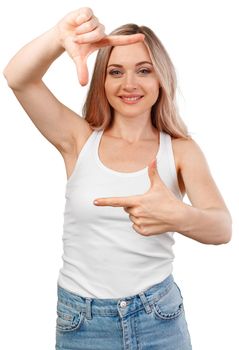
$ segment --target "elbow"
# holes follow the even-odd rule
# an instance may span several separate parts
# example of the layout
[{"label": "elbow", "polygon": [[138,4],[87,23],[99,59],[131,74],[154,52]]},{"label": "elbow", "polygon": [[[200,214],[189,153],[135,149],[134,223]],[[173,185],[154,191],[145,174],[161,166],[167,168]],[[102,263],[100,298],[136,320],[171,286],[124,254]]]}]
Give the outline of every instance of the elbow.
[{"label": "elbow", "polygon": [[229,243],[231,240],[231,234],[229,233],[225,233],[223,237],[219,237],[221,238],[216,241],[212,243],[215,245],[220,245]]},{"label": "elbow", "polygon": [[202,239],[198,239],[198,243],[199,242],[203,244],[210,245],[220,245],[229,243],[231,240],[231,233],[229,232],[225,232],[223,233],[222,233],[216,237],[207,238]]},{"label": "elbow", "polygon": [[213,226],[212,224],[213,228],[209,235],[202,237],[204,238],[199,241],[202,243],[212,245],[219,245],[226,244],[230,242],[232,238],[232,220],[231,216],[229,212],[224,212],[224,213],[223,217],[221,214],[221,220],[216,219],[218,220],[217,221]]},{"label": "elbow", "polygon": [[222,225],[222,230],[219,236],[218,237],[217,241],[213,243],[216,245],[226,244],[230,242],[232,238],[232,219],[230,214],[228,212],[227,220],[224,220],[224,225]]},{"label": "elbow", "polygon": [[214,243],[217,245],[226,244],[230,242],[232,237],[232,233],[230,230],[224,233],[224,234],[217,243]]},{"label": "elbow", "polygon": [[[29,85],[31,82],[23,78],[16,78],[16,75],[12,69],[8,68],[8,65],[3,71],[2,73],[6,80],[9,88],[14,92],[19,92],[23,90],[25,86]],[[33,83],[33,80],[32,81]]]},{"label": "elbow", "polygon": [[3,75],[8,82],[9,78],[9,65],[8,63],[2,72]]},{"label": "elbow", "polygon": [[5,68],[2,73],[5,79],[7,80],[8,84],[9,84],[8,80],[7,69]]},{"label": "elbow", "polygon": [[10,72],[7,65],[5,69],[4,69],[2,73],[7,82],[9,88],[11,88],[13,90],[17,90],[18,88],[17,84],[16,83],[16,82],[13,77],[11,79],[12,72],[11,74],[11,70]]},{"label": "elbow", "polygon": [[11,89],[12,87],[12,83],[10,81],[9,76],[7,70],[7,66],[3,71],[2,73],[7,82],[8,85]]}]

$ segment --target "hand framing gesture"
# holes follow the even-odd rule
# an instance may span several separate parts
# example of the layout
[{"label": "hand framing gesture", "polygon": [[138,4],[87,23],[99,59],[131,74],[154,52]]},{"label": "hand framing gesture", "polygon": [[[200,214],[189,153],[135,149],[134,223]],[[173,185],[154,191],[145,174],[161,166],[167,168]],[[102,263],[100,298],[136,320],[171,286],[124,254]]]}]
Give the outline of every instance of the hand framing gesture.
[{"label": "hand framing gesture", "polygon": [[128,35],[117,35],[107,36],[104,32],[104,27],[94,15],[90,8],[81,8],[71,12],[62,19],[57,25],[59,33],[59,38],[62,45],[76,64],[77,72],[79,81],[82,86],[86,85],[88,82],[88,76],[87,59],[90,54],[104,46],[115,46],[126,45],[138,42],[144,40],[144,35],[140,34]]}]

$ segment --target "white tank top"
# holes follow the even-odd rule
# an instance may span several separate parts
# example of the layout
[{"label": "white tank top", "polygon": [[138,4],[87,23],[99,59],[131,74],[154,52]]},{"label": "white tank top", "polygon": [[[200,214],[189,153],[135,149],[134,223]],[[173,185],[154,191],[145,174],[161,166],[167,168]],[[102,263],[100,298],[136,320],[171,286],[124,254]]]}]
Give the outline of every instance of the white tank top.
[{"label": "white tank top", "polygon": [[[74,170],[67,182],[65,195],[66,199],[64,215],[63,234],[63,266],[59,273],[58,284],[62,287],[83,297],[100,298],[120,298],[134,295],[165,279],[172,271],[172,264],[174,257],[172,247],[174,243],[173,232],[169,232],[146,237],[138,233],[132,228],[133,224],[129,218],[129,214],[120,207],[98,207],[93,204],[94,199],[102,197],[118,197],[142,194],[149,190],[150,184],[147,167],[141,170],[129,173],[115,171],[105,166],[99,158],[98,150],[103,130],[93,132],[87,140],[78,157]],[[182,196],[178,186],[177,177],[170,135],[159,131],[160,143],[157,158],[158,171],[163,181],[181,201]]]}]

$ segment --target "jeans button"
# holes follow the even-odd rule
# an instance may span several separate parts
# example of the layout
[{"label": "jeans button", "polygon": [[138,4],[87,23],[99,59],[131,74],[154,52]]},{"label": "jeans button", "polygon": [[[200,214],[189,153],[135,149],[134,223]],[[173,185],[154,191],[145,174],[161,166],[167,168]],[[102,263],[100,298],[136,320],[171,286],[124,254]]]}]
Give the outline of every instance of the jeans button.
[{"label": "jeans button", "polygon": [[120,302],[120,306],[121,308],[125,308],[127,305],[126,300],[125,302],[124,300]]}]

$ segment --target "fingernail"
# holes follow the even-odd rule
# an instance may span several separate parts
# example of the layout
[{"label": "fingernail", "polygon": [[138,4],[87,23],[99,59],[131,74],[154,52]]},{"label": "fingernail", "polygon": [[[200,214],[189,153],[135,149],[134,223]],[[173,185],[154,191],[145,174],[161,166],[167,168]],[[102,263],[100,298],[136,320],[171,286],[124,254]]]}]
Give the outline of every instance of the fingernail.
[{"label": "fingernail", "polygon": [[94,204],[98,205],[96,204],[98,204],[100,203],[96,200],[95,199]]}]

